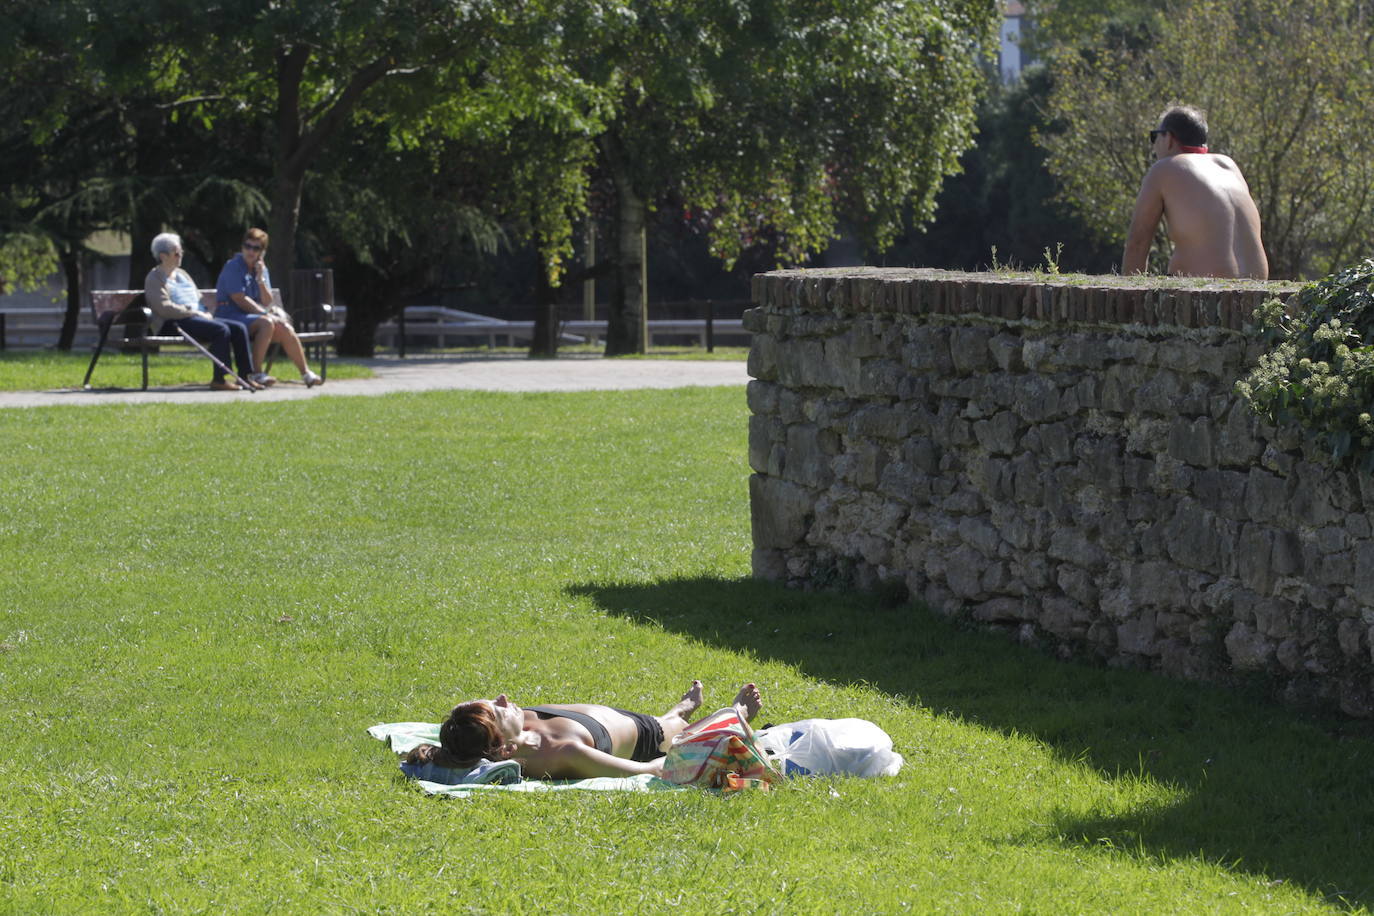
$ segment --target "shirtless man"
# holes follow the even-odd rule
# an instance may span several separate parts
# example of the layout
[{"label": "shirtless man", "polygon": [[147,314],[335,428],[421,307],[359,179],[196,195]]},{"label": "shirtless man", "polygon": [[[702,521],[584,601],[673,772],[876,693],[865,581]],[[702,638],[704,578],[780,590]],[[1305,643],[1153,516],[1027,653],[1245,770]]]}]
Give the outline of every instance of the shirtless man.
[{"label": "shirtless man", "polygon": [[1146,272],[1148,253],[1161,216],[1167,219],[1167,230],[1175,249],[1167,268],[1170,275],[1268,279],[1268,263],[1261,240],[1259,215],[1244,178],[1232,158],[1207,152],[1207,126],[1203,113],[1192,107],[1173,107],[1162,115],[1158,128],[1150,132],[1152,151],[1158,159],[1145,176],[1135,206],[1122,259],[1123,276]]}]

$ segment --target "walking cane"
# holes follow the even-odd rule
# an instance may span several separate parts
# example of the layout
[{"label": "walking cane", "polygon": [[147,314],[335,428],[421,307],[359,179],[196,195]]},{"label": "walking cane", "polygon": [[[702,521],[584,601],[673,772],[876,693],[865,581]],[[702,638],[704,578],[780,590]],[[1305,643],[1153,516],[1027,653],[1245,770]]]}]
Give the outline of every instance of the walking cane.
[{"label": "walking cane", "polygon": [[183,329],[178,327],[178,331],[183,338],[197,348],[219,368],[230,376],[242,387],[255,392],[259,389],[257,385],[248,382],[239,376],[215,355]]}]

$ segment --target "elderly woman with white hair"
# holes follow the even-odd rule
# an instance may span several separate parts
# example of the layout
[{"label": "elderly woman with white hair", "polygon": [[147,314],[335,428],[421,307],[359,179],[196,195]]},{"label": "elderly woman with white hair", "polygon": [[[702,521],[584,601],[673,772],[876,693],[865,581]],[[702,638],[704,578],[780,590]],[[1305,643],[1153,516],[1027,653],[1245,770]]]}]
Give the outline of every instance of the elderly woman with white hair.
[{"label": "elderly woman with white hair", "polygon": [[[238,374],[251,385],[255,370],[251,355],[248,331],[243,325],[213,318],[202,306],[199,291],[193,279],[181,267],[183,248],[180,237],[173,233],[162,233],[155,237],[150,248],[158,263],[145,278],[145,294],[148,306],[156,315],[166,320],[161,329],[164,335],[174,335],[179,328],[201,343],[224,365],[228,365],[232,353],[238,368]],[[225,370],[216,364],[210,387],[215,390],[239,390],[240,384],[226,377]]]}]

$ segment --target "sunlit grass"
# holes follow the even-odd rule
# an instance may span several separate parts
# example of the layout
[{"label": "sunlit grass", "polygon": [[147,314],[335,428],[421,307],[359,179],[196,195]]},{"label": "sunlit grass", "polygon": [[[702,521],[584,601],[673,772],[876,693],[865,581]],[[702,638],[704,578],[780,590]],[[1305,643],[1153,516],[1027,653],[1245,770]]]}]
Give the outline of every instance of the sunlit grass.
[{"label": "sunlit grass", "polygon": [[[0,391],[39,391],[80,387],[91,360],[91,351],[81,349],[66,353],[54,350],[22,350],[0,351]],[[200,354],[187,350],[149,355],[149,385],[157,388],[209,384],[213,369],[209,360]],[[100,357],[91,378],[91,387],[139,388],[142,384],[142,364],[140,355],[106,351]],[[343,360],[330,359],[327,373],[330,379],[367,378],[374,374],[368,367]],[[272,367],[272,374],[286,382],[298,381],[299,375],[289,361],[278,357]],[[312,361],[312,367],[317,373],[320,367]]]},{"label": "sunlit grass", "polygon": [[[451,392],[258,404],[108,406],[0,411],[0,704],[7,716],[0,770],[0,912],[308,912],[434,910],[465,912],[1325,912],[1365,908],[1371,899],[1374,741],[1355,724],[1302,717],[1239,694],[1133,673],[1070,665],[905,606],[851,593],[801,593],[750,580],[744,397],[740,388],[552,395]],[[794,781],[771,793],[725,798],[703,793],[430,799],[397,779],[393,755],[363,734],[375,722],[437,719],[456,699],[507,691],[519,702],[593,699],[658,713],[696,676],[722,704],[741,679],[757,679],[766,694],[765,721],[860,715],[888,729],[909,766],[895,779]]]}]

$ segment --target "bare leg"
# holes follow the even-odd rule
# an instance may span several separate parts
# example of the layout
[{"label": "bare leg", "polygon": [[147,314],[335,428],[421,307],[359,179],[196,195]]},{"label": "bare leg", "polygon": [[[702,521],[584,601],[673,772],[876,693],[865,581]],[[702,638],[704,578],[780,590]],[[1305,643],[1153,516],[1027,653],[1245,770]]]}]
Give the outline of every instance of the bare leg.
[{"label": "bare leg", "polygon": [[250,335],[252,339],[252,352],[255,371],[264,371],[266,353],[273,339],[275,322],[269,317],[261,317],[252,322],[250,329]]},{"label": "bare leg", "polygon": [[660,746],[660,750],[666,747],[676,735],[680,734],[688,725],[691,715],[700,707],[703,697],[703,689],[700,680],[694,680],[678,702],[661,716],[657,717],[664,733],[664,741]]},{"label": "bare leg", "polygon": [[742,686],[733,702],[735,706],[742,707],[747,721],[752,721],[761,708],[762,704],[760,691],[754,683],[750,682]]},{"label": "bare leg", "polygon": [[274,326],[272,340],[281,345],[285,353],[303,377],[308,373],[309,369],[303,349],[298,337],[290,325],[283,323],[279,323]]}]

